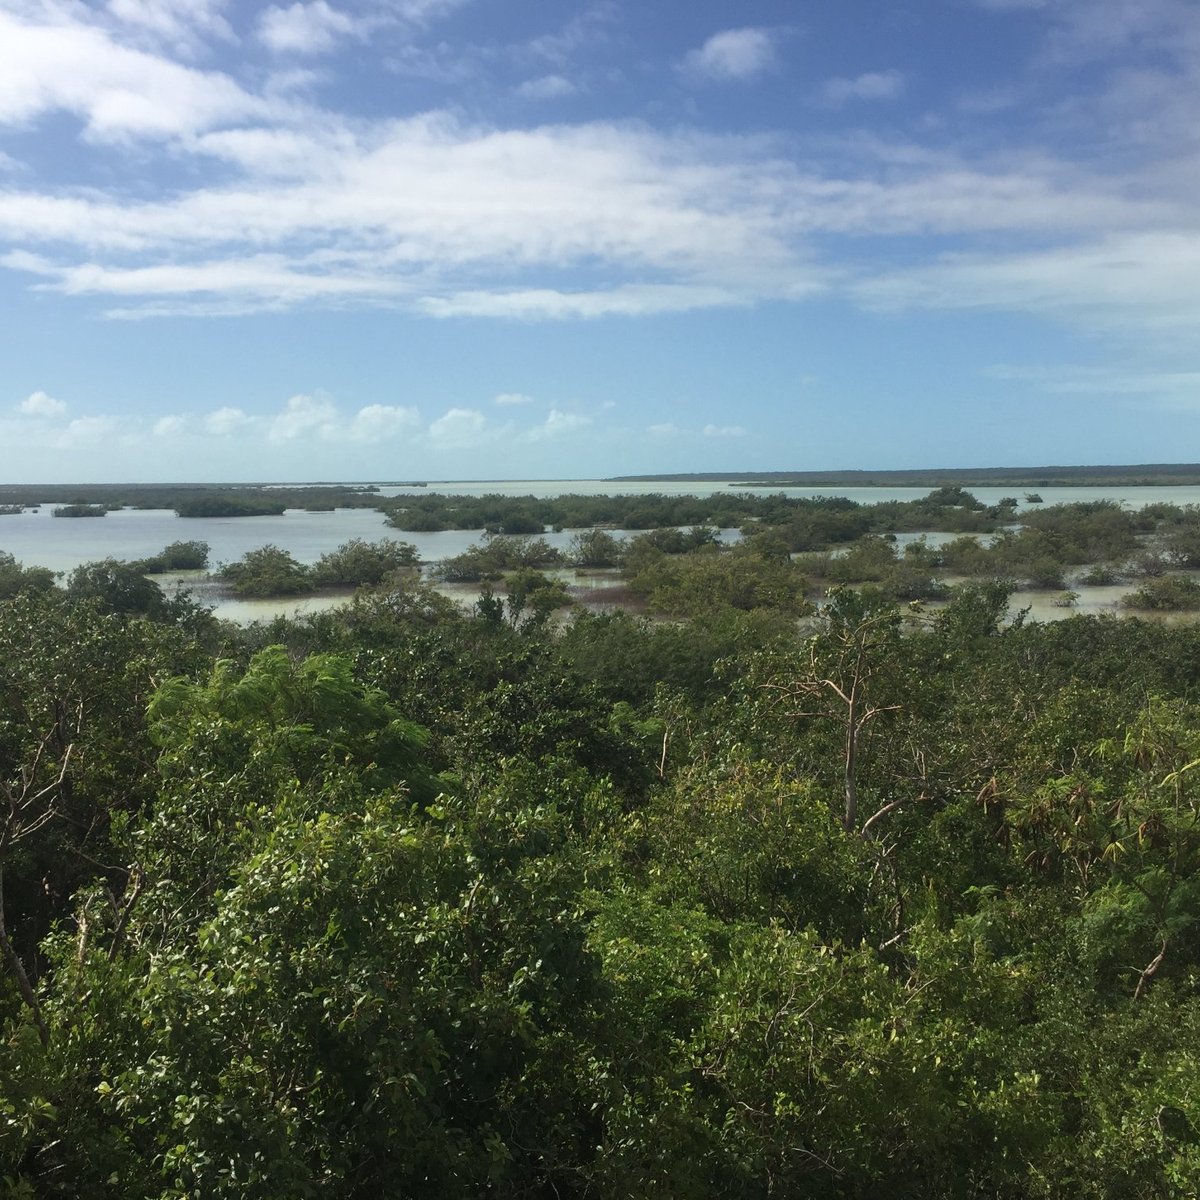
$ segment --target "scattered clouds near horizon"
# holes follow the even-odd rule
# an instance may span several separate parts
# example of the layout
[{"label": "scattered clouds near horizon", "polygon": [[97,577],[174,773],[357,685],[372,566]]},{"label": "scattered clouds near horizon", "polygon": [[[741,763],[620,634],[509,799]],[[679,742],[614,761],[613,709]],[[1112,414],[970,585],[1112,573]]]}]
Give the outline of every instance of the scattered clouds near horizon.
[{"label": "scattered clouds near horizon", "polygon": [[[216,437],[227,437],[252,424],[252,418],[238,407],[223,407],[204,416],[202,422],[205,432]],[[180,422],[176,429],[182,429],[184,418],[176,417],[176,421]]]},{"label": "scattered clouds near horizon", "polygon": [[[283,446],[380,445],[391,443],[418,446],[427,451],[453,451],[488,445],[514,445],[570,436],[593,426],[593,416],[553,406],[531,420],[494,422],[481,410],[454,406],[427,422],[415,405],[370,404],[349,411],[324,392],[296,393],[273,411],[252,413],[231,404],[204,412],[175,412],[152,419],[99,413],[67,419],[68,405],[40,390],[13,405],[11,418],[0,418],[0,431],[17,445],[25,435],[36,441],[80,445],[119,433],[126,445],[169,442],[198,447],[203,443],[256,444],[265,455]],[[494,402],[501,407],[522,409],[534,404],[533,398],[517,393],[500,393]]]},{"label": "scattered clouds near horizon", "polygon": [[24,415],[36,417],[56,417],[65,414],[67,407],[65,403],[40,390],[32,393],[24,400],[18,404],[18,411]]},{"label": "scattered clouds near horizon", "polygon": [[480,410],[452,408],[441,417],[432,422],[428,431],[429,442],[435,449],[458,450],[476,447],[485,441],[488,433],[488,420]]},{"label": "scattered clouds near horizon", "polygon": [[167,415],[156,420],[152,427],[152,433],[157,438],[175,438],[185,433],[187,429],[188,423],[186,418],[178,415]]},{"label": "scattered clouds near horizon", "polygon": [[683,70],[692,76],[719,82],[751,80],[776,66],[776,35],[769,29],[758,27],[744,27],[718,32],[709,37],[702,46],[690,52],[683,61]]},{"label": "scattered clouds near horizon", "polygon": [[551,409],[543,423],[527,431],[524,436],[528,441],[540,441],[557,438],[585,428],[593,424],[592,417],[583,414],[568,412],[557,409]]},{"label": "scattered clouds near horizon", "polygon": [[699,429],[682,427],[673,422],[662,422],[649,425],[645,431],[654,438],[673,438],[737,439],[747,436],[749,432],[743,425],[720,425],[709,422]]}]

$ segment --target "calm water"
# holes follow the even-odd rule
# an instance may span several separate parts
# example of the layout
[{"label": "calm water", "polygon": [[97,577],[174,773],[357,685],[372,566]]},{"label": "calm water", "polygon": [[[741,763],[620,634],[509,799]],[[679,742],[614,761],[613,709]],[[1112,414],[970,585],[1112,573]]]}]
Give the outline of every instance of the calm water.
[{"label": "calm water", "polygon": [[[280,516],[180,519],[170,510],[120,510],[95,519],[53,519],[50,504],[37,510],[0,518],[0,547],[26,566],[42,566],[65,574],[83,563],[109,557],[124,561],[149,557],[176,540],[201,540],[210,543],[210,564],[235,561],[251,550],[272,543],[308,564],[352,538],[371,540],[389,537],[415,544],[422,561],[431,562],[459,554],[480,540],[480,531],[447,531],[436,533],[404,533],[388,528],[381,513],[362,509],[341,509],[323,514],[291,509]],[[709,496],[742,489],[725,484],[642,483],[575,480],[570,481],[438,482],[419,490],[447,494],[551,497],[572,494],[649,495],[656,494]],[[1038,489],[1045,505],[1101,499],[1115,500],[1134,508],[1157,502],[1200,504],[1200,486],[1123,488],[1082,487]],[[237,602],[220,599],[213,588],[197,584],[197,598],[216,606],[219,615],[238,620],[321,609],[342,602],[344,597],[321,596],[292,601]],[[829,488],[754,489],[796,497],[845,496],[861,503],[914,500],[928,494],[925,488]],[[995,504],[1004,496],[1016,495],[1025,509],[1024,492],[1013,488],[983,487],[969,489],[985,504]],[[1115,597],[1083,594],[1082,611],[1109,609]],[[565,550],[574,533],[546,533],[549,544]],[[1068,610],[1044,609],[1045,596],[1038,596],[1038,618],[1070,615]],[[380,488],[380,495],[393,496],[414,489]]]},{"label": "calm water", "polygon": [[[84,562],[110,557],[125,560],[147,558],[175,540],[203,540],[210,544],[211,563],[239,560],[247,551],[272,543],[286,550],[301,562],[310,563],[353,537],[374,540],[389,536],[415,544],[422,559],[429,562],[458,554],[480,539],[478,530],[405,534],[387,527],[381,514],[365,509],[341,509],[323,514],[291,509],[279,516],[182,519],[169,510],[120,510],[101,518],[68,519],[51,517],[51,505],[0,519],[0,547],[26,565],[67,572]],[[450,482],[431,483],[424,491],[471,495],[495,494],[546,497],[569,494],[672,495],[710,495],[739,490],[723,484],[608,483],[598,480],[566,481]],[[1046,505],[1108,498],[1136,508],[1155,502],[1200,504],[1200,486],[1125,488],[1044,488],[1040,492]],[[930,489],[902,488],[799,488],[776,490],[790,496],[844,496],[863,503],[918,499]],[[992,505],[1007,495],[1016,495],[1025,509],[1023,493],[1010,488],[972,488],[979,500]],[[547,540],[562,549],[569,543],[572,532],[546,534]],[[405,489],[382,488],[382,496],[401,494]]]}]

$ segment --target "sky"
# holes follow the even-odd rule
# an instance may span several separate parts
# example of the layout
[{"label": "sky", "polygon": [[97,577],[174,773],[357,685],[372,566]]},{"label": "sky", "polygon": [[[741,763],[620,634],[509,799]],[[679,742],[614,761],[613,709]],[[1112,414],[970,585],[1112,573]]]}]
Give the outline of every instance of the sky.
[{"label": "sky", "polygon": [[589,478],[644,473],[1200,461],[1200,10],[1197,0],[859,0],[802,4],[770,0],[296,0],[0,0],[0,481],[11,482]]}]

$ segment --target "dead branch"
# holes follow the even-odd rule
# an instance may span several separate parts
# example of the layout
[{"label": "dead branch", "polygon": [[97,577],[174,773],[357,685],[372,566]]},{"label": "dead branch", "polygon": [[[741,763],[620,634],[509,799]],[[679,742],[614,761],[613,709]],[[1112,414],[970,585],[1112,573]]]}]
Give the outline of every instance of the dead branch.
[{"label": "dead branch", "polygon": [[1141,971],[1133,999],[1137,1002],[1143,994],[1148,983],[1157,972],[1164,960],[1168,944],[1167,936],[1162,935],[1160,949],[1158,953],[1145,968]]}]

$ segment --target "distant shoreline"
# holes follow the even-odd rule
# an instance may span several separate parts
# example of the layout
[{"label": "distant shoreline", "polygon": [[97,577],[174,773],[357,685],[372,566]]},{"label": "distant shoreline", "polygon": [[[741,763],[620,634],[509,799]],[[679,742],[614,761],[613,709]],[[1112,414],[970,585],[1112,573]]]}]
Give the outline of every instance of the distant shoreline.
[{"label": "distant shoreline", "polygon": [[[723,471],[634,474],[597,477],[596,483],[721,483],[747,488],[776,487],[936,488],[946,486],[985,486],[1022,488],[1108,486],[1200,486],[1200,463],[1174,464],[1106,464],[1082,466],[1051,466],[795,471]],[[359,503],[367,502],[382,488],[423,489],[431,486],[529,483],[541,484],[578,482],[575,477],[532,479],[426,479],[403,482],[372,480],[311,481],[228,481],[60,483],[0,484],[0,502],[21,504],[119,501],[135,493],[139,499],[161,497],[166,507],[179,496],[223,492],[343,490],[356,493]]]},{"label": "distant shoreline", "polygon": [[1200,486],[1200,464],[1138,464],[1122,465],[963,468],[934,468],[910,470],[865,470],[774,472],[709,472],[612,476],[604,482],[723,483],[746,487],[939,487],[946,486],[1079,487],[1103,485],[1129,487],[1148,486]]}]

